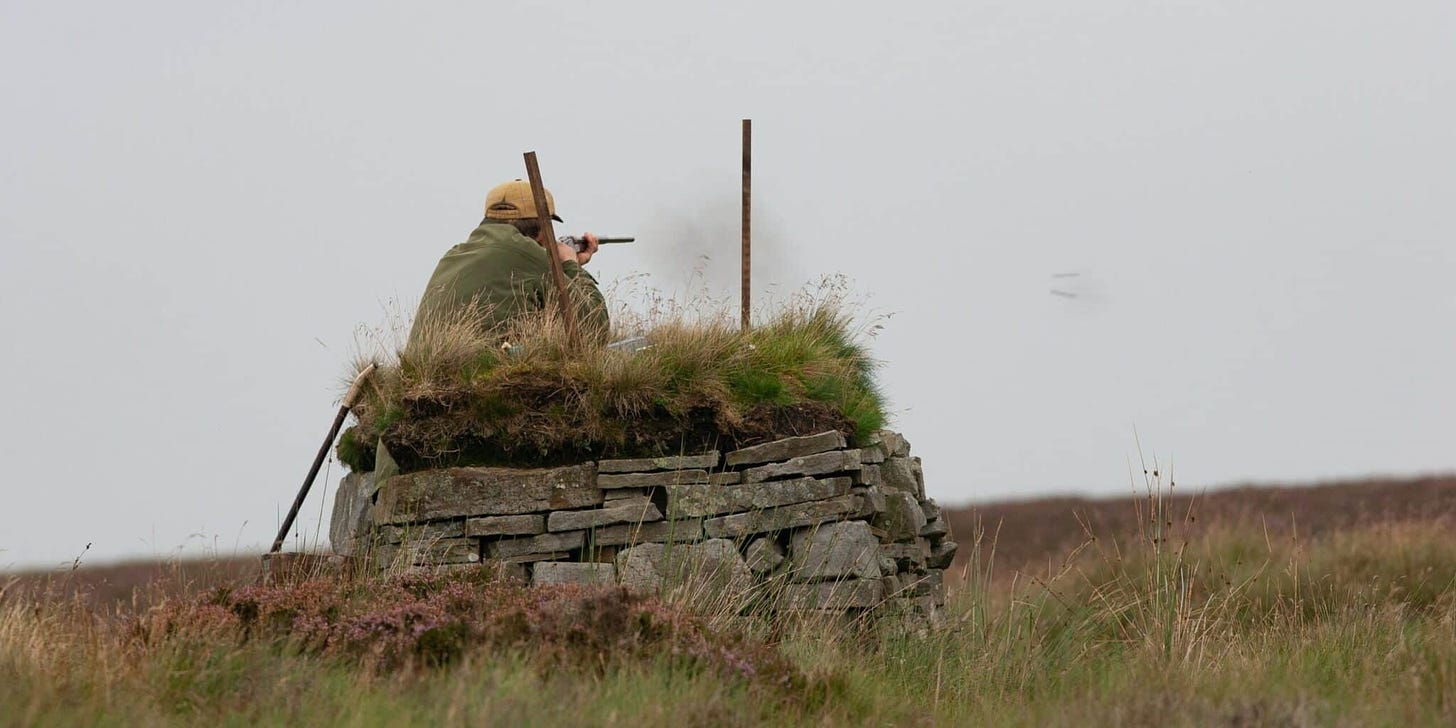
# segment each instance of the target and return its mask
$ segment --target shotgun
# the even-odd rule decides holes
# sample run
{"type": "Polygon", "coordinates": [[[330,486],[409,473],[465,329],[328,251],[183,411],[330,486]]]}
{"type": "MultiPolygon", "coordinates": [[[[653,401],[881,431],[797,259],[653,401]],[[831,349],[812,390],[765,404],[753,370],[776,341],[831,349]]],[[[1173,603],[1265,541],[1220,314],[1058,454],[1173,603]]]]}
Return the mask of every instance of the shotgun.
{"type": "MultiPolygon", "coordinates": [[[[569,236],[559,237],[557,242],[571,246],[578,252],[584,252],[588,245],[583,237],[569,236]]],[[[635,237],[597,237],[598,243],[602,245],[611,244],[621,244],[630,243],[635,241],[635,237]]]]}

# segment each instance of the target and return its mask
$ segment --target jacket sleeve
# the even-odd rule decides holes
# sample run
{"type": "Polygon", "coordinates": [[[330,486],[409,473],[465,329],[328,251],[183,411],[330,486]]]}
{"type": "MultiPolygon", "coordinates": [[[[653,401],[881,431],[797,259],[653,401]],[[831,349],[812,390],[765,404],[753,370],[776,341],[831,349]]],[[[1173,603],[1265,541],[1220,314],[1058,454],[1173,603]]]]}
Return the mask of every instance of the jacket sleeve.
{"type": "Polygon", "coordinates": [[[605,300],[594,277],[574,261],[564,261],[563,272],[568,281],[570,295],[574,303],[577,321],[584,341],[601,346],[609,343],[610,333],[610,319],[605,300]]]}

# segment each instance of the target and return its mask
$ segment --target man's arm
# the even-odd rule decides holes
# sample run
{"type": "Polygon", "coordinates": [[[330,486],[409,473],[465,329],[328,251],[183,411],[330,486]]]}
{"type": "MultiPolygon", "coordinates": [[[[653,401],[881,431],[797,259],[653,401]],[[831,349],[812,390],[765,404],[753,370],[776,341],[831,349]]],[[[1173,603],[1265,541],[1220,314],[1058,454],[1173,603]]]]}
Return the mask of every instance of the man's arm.
{"type": "Polygon", "coordinates": [[[573,300],[578,327],[585,341],[598,345],[604,345],[610,341],[610,322],[605,300],[599,289],[597,281],[582,266],[591,259],[599,247],[598,238],[589,232],[582,235],[587,244],[585,249],[579,252],[570,245],[558,243],[556,247],[558,258],[562,262],[563,273],[568,281],[569,294],[573,300]]]}
{"type": "Polygon", "coordinates": [[[608,343],[610,336],[610,326],[609,313],[603,296],[594,277],[582,268],[575,259],[563,261],[563,272],[568,280],[569,294],[574,302],[578,328],[585,341],[600,345],[608,343]]]}

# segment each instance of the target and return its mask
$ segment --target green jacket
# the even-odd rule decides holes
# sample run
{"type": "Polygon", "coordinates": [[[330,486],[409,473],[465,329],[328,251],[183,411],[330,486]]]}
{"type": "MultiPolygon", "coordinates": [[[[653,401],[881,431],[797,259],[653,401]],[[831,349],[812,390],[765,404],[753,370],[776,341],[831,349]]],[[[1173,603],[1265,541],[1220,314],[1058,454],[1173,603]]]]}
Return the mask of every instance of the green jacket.
{"type": "MultiPolygon", "coordinates": [[[[512,319],[524,313],[543,309],[554,297],[549,259],[539,243],[520,234],[512,225],[485,221],[476,228],[466,241],[453,247],[440,260],[426,287],[411,333],[413,341],[421,319],[436,315],[446,315],[468,305],[480,310],[488,331],[503,334],[512,319]]],[[[605,343],[609,334],[609,315],[595,279],[575,261],[565,261],[562,265],[571,295],[576,304],[576,317],[584,340],[605,343]]]]}

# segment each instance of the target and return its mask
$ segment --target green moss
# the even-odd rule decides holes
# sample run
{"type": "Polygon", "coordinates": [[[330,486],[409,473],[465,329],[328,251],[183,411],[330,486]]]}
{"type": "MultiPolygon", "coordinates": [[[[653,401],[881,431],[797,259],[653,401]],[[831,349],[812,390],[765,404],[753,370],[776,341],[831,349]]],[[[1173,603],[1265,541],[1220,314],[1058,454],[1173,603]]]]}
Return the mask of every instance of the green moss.
{"type": "Polygon", "coordinates": [[[355,472],[368,472],[374,469],[375,448],[374,441],[362,442],[358,427],[352,427],[344,431],[339,440],[336,450],[336,454],[340,462],[355,472]]]}
{"type": "Polygon", "coordinates": [[[372,423],[374,431],[381,432],[387,431],[394,424],[405,417],[406,413],[405,409],[398,404],[390,404],[385,407],[383,413],[372,423]]]}
{"type": "Polygon", "coordinates": [[[472,404],[475,409],[475,416],[482,422],[500,421],[516,414],[520,409],[520,403],[512,401],[498,393],[488,392],[472,400],[472,404]]]}
{"type": "Polygon", "coordinates": [[[801,381],[805,396],[812,400],[838,404],[844,401],[850,390],[856,389],[855,383],[846,381],[841,377],[825,374],[808,374],[801,381]]]}
{"type": "Polygon", "coordinates": [[[775,405],[790,405],[796,400],[778,374],[767,371],[740,371],[730,376],[729,385],[736,398],[746,405],[768,404],[775,405]]]}
{"type": "Polygon", "coordinates": [[[501,362],[501,352],[496,349],[488,349],[477,354],[463,372],[464,377],[468,380],[473,380],[489,376],[501,362]]]}

